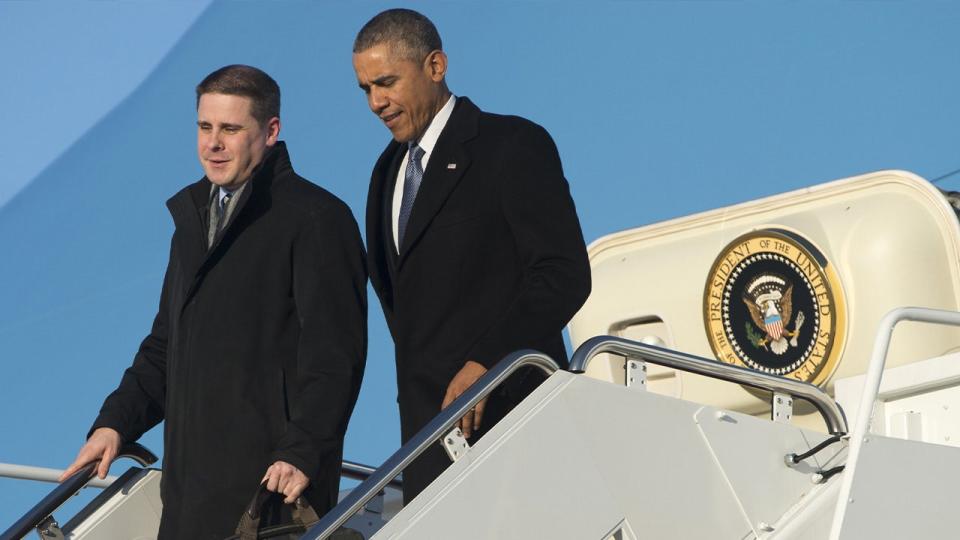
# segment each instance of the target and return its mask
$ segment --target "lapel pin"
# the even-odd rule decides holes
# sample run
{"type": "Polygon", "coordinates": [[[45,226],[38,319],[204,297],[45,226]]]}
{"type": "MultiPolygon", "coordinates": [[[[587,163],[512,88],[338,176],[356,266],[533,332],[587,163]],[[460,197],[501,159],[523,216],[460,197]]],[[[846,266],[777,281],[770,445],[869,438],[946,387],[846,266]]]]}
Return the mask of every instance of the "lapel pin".
{"type": "Polygon", "coordinates": [[[455,170],[457,166],[457,164],[455,163],[451,163],[447,164],[447,169],[450,170],[455,170]]]}

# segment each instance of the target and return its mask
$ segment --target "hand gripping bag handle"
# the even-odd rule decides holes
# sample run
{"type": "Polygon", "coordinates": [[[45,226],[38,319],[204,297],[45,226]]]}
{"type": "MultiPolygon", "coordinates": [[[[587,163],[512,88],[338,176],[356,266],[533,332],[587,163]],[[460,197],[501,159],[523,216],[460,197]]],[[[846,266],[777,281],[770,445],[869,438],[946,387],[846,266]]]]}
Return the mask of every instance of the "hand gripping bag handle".
{"type": "Polygon", "coordinates": [[[281,537],[285,535],[293,535],[297,537],[319,521],[319,517],[313,508],[303,497],[299,497],[293,504],[293,523],[273,526],[260,529],[260,523],[264,505],[274,493],[267,490],[265,484],[261,484],[239,521],[235,534],[225,540],[255,540],[281,537]]]}

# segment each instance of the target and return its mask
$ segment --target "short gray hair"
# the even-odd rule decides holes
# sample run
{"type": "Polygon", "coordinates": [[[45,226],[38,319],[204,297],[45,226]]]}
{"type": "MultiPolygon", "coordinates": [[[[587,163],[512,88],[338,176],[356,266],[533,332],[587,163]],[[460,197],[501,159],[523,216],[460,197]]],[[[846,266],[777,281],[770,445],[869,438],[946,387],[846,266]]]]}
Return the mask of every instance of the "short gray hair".
{"type": "Polygon", "coordinates": [[[359,32],[354,42],[353,53],[360,53],[378,45],[387,44],[394,53],[412,61],[421,61],[433,50],[442,50],[442,42],[436,27],[427,17],[416,11],[408,9],[397,8],[381,12],[368,21],[359,32]]]}

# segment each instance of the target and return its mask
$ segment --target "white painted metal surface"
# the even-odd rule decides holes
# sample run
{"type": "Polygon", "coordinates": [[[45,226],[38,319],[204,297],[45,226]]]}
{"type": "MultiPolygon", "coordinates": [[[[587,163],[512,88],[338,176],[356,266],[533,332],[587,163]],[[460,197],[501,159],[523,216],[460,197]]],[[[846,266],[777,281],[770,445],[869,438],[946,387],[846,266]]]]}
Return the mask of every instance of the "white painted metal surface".
{"type": "MultiPolygon", "coordinates": [[[[870,427],[871,433],[912,440],[960,447],[960,352],[884,370],[875,405],[874,417],[870,427]]],[[[866,381],[865,375],[836,380],[836,399],[852,419],[856,419],[866,381]]]]}
{"type": "Polygon", "coordinates": [[[764,539],[773,540],[824,540],[829,534],[831,522],[830,517],[834,509],[837,496],[840,486],[840,481],[834,481],[829,483],[816,486],[798,500],[796,505],[792,508],[773,524],[773,531],[764,539]]]}
{"type": "Polygon", "coordinates": [[[98,508],[87,519],[68,534],[67,539],[72,540],[126,539],[135,540],[154,540],[157,534],[162,506],[160,498],[160,471],[155,469],[144,469],[106,502],[98,508]]]}
{"type": "Polygon", "coordinates": [[[960,448],[895,439],[870,435],[862,447],[850,490],[846,494],[842,527],[839,531],[831,531],[831,537],[847,540],[905,539],[956,539],[960,530],[960,513],[956,509],[956,493],[960,480],[960,448]]]}

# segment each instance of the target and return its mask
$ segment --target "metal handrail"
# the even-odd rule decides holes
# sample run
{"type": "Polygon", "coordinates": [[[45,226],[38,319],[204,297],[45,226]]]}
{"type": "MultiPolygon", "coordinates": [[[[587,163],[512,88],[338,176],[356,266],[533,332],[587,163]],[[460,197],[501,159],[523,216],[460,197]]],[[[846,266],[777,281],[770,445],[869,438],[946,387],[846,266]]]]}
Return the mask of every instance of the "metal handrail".
{"type": "Polygon", "coordinates": [[[818,410],[823,417],[831,434],[843,434],[847,432],[847,423],[842,409],[830,396],[814,385],[790,379],[779,377],[676,351],[612,336],[597,336],[586,341],[576,350],[570,363],[570,372],[584,372],[593,358],[600,353],[610,353],[627,358],[644,361],[764,390],[791,395],[809,402],[818,410]]]}
{"type": "Polygon", "coordinates": [[[873,352],[866,372],[864,387],[851,437],[845,471],[837,501],[829,539],[838,539],[849,500],[853,482],[862,447],[869,431],[892,335],[895,326],[901,321],[912,321],[946,325],[960,326],[960,313],[952,311],[914,307],[902,307],[890,311],[881,321],[875,339],[873,352]]]}
{"type": "Polygon", "coordinates": [[[527,366],[535,367],[550,375],[560,368],[548,355],[532,350],[522,350],[510,354],[486,373],[388,459],[368,478],[353,490],[301,538],[313,540],[323,540],[332,534],[386,486],[407,466],[436,441],[448,433],[452,428],[467,412],[518,369],[527,366]]]}
{"type": "MultiPolygon", "coordinates": [[[[60,483],[59,477],[63,473],[62,469],[49,468],[7,463],[0,463],[0,477],[54,483],[60,483]]],[[[376,469],[370,466],[346,460],[342,460],[341,477],[356,480],[366,480],[376,469]]],[[[104,479],[92,478],[83,488],[105,488],[111,485],[119,476],[111,475],[104,479]]],[[[402,480],[394,479],[390,485],[398,489],[402,488],[402,480]]],[[[148,465],[143,461],[139,461],[142,466],[148,465]]]]}
{"type": "MultiPolygon", "coordinates": [[[[86,464],[86,465],[62,482],[45,497],[9,528],[0,535],[0,540],[10,540],[19,539],[27,535],[66,501],[86,485],[94,476],[94,472],[100,461],[99,460],[86,464]]],[[[157,457],[140,444],[132,443],[123,446],[115,459],[124,458],[132,459],[144,467],[148,466],[157,461],[157,457]]]]}
{"type": "MultiPolygon", "coordinates": [[[[58,469],[32,466],[8,463],[0,463],[0,477],[13,479],[35,481],[53,483],[60,483],[59,478],[63,471],[62,469],[58,469]]],[[[93,478],[83,488],[105,488],[112,484],[118,477],[115,475],[109,475],[105,479],[93,478]]]]}
{"type": "MultiPolygon", "coordinates": [[[[375,473],[377,469],[371,466],[345,460],[342,460],[341,477],[356,480],[364,481],[375,473]]],[[[398,489],[402,489],[402,481],[399,477],[393,479],[389,482],[389,486],[398,489]]]]}

